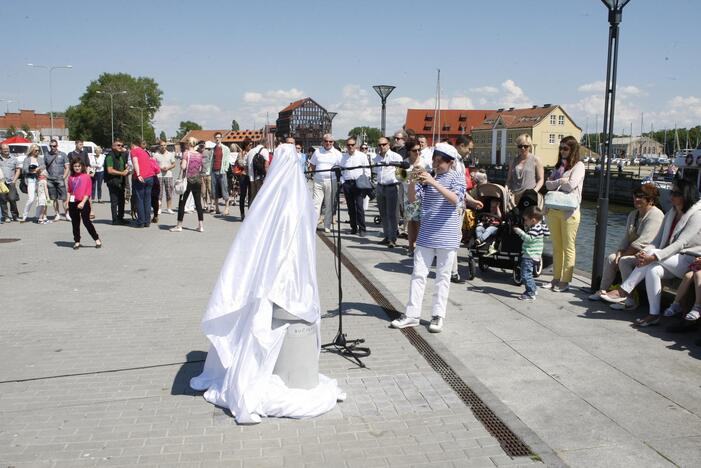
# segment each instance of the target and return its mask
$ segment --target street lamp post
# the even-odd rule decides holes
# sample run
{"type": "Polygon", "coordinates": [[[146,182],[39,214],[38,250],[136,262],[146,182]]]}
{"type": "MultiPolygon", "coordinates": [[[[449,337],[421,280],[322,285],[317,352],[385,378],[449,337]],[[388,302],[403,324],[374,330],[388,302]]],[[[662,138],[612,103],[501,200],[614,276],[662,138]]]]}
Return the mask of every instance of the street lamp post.
{"type": "Polygon", "coordinates": [[[52,74],[53,70],[58,69],[73,69],[72,65],[45,65],[29,63],[28,62],[27,66],[37,68],[43,68],[48,70],[49,74],[49,85],[50,107],[51,137],[52,140],[54,136],[54,120],[53,113],[52,90],[52,74]]]}
{"type": "Polygon", "coordinates": [[[152,110],[156,109],[155,107],[151,106],[142,107],[136,106],[128,106],[132,109],[136,109],[140,110],[141,135],[141,138],[143,141],[144,137],[144,122],[143,118],[144,110],[152,110]]]}
{"type": "Polygon", "coordinates": [[[121,91],[113,92],[97,90],[96,91],[97,94],[104,94],[109,95],[110,99],[110,103],[111,125],[111,142],[114,143],[114,122],[113,101],[113,97],[116,95],[127,94],[127,90],[121,91]]]}
{"type": "Polygon", "coordinates": [[[0,102],[5,102],[6,104],[6,114],[9,113],[9,104],[14,102],[13,100],[1,99],[0,98],[0,102]]]}
{"type": "Polygon", "coordinates": [[[622,10],[631,0],[601,0],[608,9],[609,33],[604,117],[603,130],[607,156],[600,158],[601,169],[600,174],[599,194],[597,210],[597,223],[594,248],[591,282],[591,289],[595,291],[599,289],[602,278],[607,229],[611,168],[612,150],[612,139],[614,131],[614,119],[616,88],[619,36],[619,26],[622,20],[622,10]]]}
{"type": "Polygon", "coordinates": [[[329,133],[333,132],[332,131],[332,122],[335,117],[338,113],[336,112],[327,112],[329,119],[329,133]]]}
{"type": "Polygon", "coordinates": [[[381,134],[384,138],[386,127],[386,104],[387,98],[395,88],[395,86],[387,85],[376,85],[372,87],[380,97],[382,106],[381,117],[381,134]]]}

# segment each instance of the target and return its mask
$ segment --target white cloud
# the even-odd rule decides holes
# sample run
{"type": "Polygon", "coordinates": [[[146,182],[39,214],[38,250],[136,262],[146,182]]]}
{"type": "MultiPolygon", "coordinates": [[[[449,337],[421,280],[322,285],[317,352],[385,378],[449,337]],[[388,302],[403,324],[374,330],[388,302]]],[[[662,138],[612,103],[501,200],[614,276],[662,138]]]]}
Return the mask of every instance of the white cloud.
{"type": "Polygon", "coordinates": [[[596,81],[594,82],[588,83],[581,85],[577,89],[578,91],[591,93],[592,92],[597,92],[604,93],[605,89],[605,81],[596,81]]]}
{"type": "Polygon", "coordinates": [[[304,97],[304,93],[296,88],[292,88],[288,90],[277,89],[279,90],[270,90],[263,93],[250,91],[243,94],[243,101],[247,103],[276,103],[282,101],[293,101],[304,97]]]}
{"type": "Polygon", "coordinates": [[[531,105],[531,100],[517,84],[513,80],[509,79],[501,83],[501,87],[505,94],[500,97],[500,104],[504,107],[514,107],[518,108],[523,107],[527,107],[531,105]]]}
{"type": "Polygon", "coordinates": [[[483,87],[470,88],[469,90],[471,93],[482,94],[496,94],[500,91],[497,87],[491,86],[481,86],[483,87]]]}

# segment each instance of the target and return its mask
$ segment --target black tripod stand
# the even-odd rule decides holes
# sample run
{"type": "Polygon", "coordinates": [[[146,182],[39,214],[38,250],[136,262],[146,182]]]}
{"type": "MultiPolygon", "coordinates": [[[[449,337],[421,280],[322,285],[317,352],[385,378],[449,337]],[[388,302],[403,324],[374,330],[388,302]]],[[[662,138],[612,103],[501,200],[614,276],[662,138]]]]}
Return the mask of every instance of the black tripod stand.
{"type": "Polygon", "coordinates": [[[357,345],[364,343],[365,339],[348,339],[343,331],[343,300],[342,277],[342,260],[341,237],[340,204],[340,188],[341,167],[335,167],[327,170],[309,171],[307,173],[328,172],[334,172],[337,186],[336,197],[337,216],[335,239],[338,286],[338,314],[339,320],[337,333],[331,342],[321,345],[321,348],[353,359],[362,368],[366,367],[360,358],[368,357],[371,353],[369,347],[362,347],[357,345]]]}

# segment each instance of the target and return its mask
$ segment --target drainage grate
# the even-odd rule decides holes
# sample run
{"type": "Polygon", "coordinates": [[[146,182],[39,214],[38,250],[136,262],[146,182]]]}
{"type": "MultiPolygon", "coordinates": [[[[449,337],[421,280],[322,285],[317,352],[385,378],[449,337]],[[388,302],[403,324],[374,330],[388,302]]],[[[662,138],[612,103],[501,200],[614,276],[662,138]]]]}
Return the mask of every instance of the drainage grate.
{"type": "Polygon", "coordinates": [[[19,238],[0,238],[0,244],[5,243],[9,243],[16,242],[20,240],[19,238]]]}
{"type": "MultiPolygon", "coordinates": [[[[441,357],[424,338],[419,335],[414,328],[406,328],[401,330],[409,341],[470,409],[475,416],[498,441],[506,453],[511,457],[526,456],[534,455],[530,448],[502,421],[494,413],[441,357]]],[[[381,292],[362,273],[347,257],[343,255],[342,263],[360,283],[391,319],[395,319],[401,315],[381,292]]],[[[319,234],[323,242],[335,253],[334,243],[329,237],[319,234]]]]}

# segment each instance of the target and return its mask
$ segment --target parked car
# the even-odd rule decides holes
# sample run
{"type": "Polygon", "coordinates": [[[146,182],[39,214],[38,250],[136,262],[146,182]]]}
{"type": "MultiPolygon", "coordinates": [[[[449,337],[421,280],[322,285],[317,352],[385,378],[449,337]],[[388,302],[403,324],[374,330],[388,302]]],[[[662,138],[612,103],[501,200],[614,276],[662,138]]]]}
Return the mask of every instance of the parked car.
{"type": "Polygon", "coordinates": [[[657,158],[657,164],[660,164],[665,165],[670,163],[670,162],[669,158],[665,155],[662,155],[657,158]]]}

